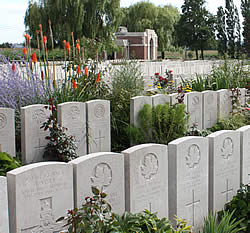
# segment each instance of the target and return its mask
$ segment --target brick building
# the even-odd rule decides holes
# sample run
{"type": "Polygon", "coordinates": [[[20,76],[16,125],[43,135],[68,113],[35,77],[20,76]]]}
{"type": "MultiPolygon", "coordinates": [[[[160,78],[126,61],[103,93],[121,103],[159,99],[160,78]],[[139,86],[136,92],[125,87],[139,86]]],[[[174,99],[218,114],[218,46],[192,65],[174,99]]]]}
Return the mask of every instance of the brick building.
{"type": "Polygon", "coordinates": [[[115,33],[116,39],[116,43],[120,46],[122,47],[122,52],[115,53],[114,55],[114,59],[126,58],[131,59],[136,58],[134,59],[151,60],[156,60],[157,56],[158,38],[154,30],[146,29],[146,31],[144,32],[128,32],[126,27],[119,27],[119,29],[117,33],[115,33]]]}

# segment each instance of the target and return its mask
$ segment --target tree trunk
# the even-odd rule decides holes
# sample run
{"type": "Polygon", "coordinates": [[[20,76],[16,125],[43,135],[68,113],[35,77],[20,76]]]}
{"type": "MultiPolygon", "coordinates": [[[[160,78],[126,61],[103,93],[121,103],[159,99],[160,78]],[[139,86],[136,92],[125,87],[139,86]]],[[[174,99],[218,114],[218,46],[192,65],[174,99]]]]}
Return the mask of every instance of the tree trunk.
{"type": "Polygon", "coordinates": [[[198,50],[196,48],[195,53],[196,51],[196,60],[199,60],[198,54],[198,50]]]}

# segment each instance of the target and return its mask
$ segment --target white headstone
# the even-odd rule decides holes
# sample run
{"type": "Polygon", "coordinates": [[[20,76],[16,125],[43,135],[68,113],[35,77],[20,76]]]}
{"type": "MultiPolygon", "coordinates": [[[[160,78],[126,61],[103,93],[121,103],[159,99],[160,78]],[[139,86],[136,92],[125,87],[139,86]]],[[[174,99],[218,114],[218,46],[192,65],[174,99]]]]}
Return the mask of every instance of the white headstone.
{"type": "Polygon", "coordinates": [[[86,102],[87,110],[87,122],[88,144],[88,153],[101,152],[107,152],[111,151],[111,132],[110,125],[110,101],[104,100],[94,100],[86,102]]]}
{"type": "Polygon", "coordinates": [[[217,98],[218,108],[217,112],[218,114],[218,119],[221,119],[229,116],[231,111],[232,111],[232,105],[231,94],[230,90],[224,89],[217,91],[217,98]]]}
{"type": "Polygon", "coordinates": [[[189,120],[189,124],[191,127],[194,123],[197,125],[197,129],[201,130],[202,128],[202,94],[199,92],[191,92],[186,94],[187,98],[187,111],[189,114],[190,115],[189,120]]]}
{"type": "Polygon", "coordinates": [[[239,104],[242,106],[245,106],[246,102],[246,89],[244,88],[239,88],[240,92],[239,100],[239,104]]]}
{"type": "Polygon", "coordinates": [[[240,186],[240,132],[228,130],[222,130],[208,135],[209,141],[209,157],[210,161],[209,184],[209,207],[210,211],[217,211],[222,210],[227,202],[231,201],[233,197],[237,192],[240,186]]]}
{"type": "Polygon", "coordinates": [[[139,126],[138,115],[139,111],[142,109],[145,104],[150,104],[148,105],[152,106],[152,98],[149,96],[138,96],[130,99],[130,124],[134,124],[135,127],[137,127],[139,126]]]}
{"type": "Polygon", "coordinates": [[[152,101],[152,106],[156,106],[155,107],[159,104],[166,104],[167,102],[170,103],[170,97],[169,95],[161,94],[157,94],[152,96],[151,95],[152,101]]]}
{"type": "Polygon", "coordinates": [[[41,129],[42,124],[47,120],[50,114],[49,110],[44,108],[47,105],[38,104],[32,105],[21,108],[21,138],[22,160],[25,164],[43,161],[43,156],[45,148],[49,141],[44,138],[49,134],[48,130],[44,132],[44,129],[41,129]]]}
{"type": "Polygon", "coordinates": [[[13,156],[15,156],[15,128],[14,109],[6,108],[0,108],[0,143],[2,152],[5,152],[13,156]]]}
{"type": "Polygon", "coordinates": [[[246,184],[250,184],[250,125],[246,125],[248,126],[244,126],[238,129],[237,131],[239,131],[241,135],[241,139],[240,143],[241,147],[241,154],[240,152],[241,158],[241,183],[246,184]]]}
{"type": "Polygon", "coordinates": [[[169,175],[168,179],[169,183],[169,216],[171,221],[174,222],[175,215],[182,218],[186,219],[193,227],[194,232],[197,232],[202,229],[204,217],[208,215],[208,142],[207,138],[190,136],[177,139],[168,144],[169,164],[168,163],[169,171],[169,175]]]}
{"type": "Polygon", "coordinates": [[[86,155],[87,153],[87,145],[86,124],[86,108],[85,103],[81,102],[66,102],[68,103],[63,103],[58,105],[57,107],[58,113],[57,111],[58,117],[58,123],[67,129],[65,132],[69,135],[74,136],[75,138],[76,143],[77,147],[77,152],[78,156],[86,155]]]}
{"type": "Polygon", "coordinates": [[[217,122],[217,92],[213,91],[203,91],[202,94],[203,103],[202,106],[202,113],[203,125],[203,129],[210,128],[216,124],[217,122]]]}
{"type": "Polygon", "coordinates": [[[31,164],[18,168],[7,173],[9,210],[10,222],[10,233],[20,233],[43,232],[50,233],[59,232],[64,229],[65,222],[56,222],[57,219],[63,216],[66,216],[68,210],[73,209],[73,165],[60,162],[40,162],[42,163],[31,164]]]}
{"type": "Polygon", "coordinates": [[[7,182],[6,177],[0,176],[0,210],[1,208],[0,215],[0,233],[8,233],[9,231],[9,224],[8,207],[7,190],[7,182]]]}
{"type": "Polygon", "coordinates": [[[109,152],[101,152],[97,153],[93,153],[76,159],[71,161],[74,166],[74,176],[75,188],[74,192],[75,198],[75,207],[79,208],[85,201],[85,197],[93,195],[91,191],[91,187],[93,186],[97,188],[102,192],[107,194],[106,200],[111,204],[112,209],[114,212],[122,215],[125,210],[125,204],[124,173],[124,158],[122,154],[115,153],[109,152]]]}
{"type": "MultiPolygon", "coordinates": [[[[170,100],[170,104],[173,105],[178,103],[178,93],[171,93],[173,94],[169,94],[170,100]]],[[[187,96],[185,93],[184,98],[184,103],[186,106],[187,109],[187,96]]]]}
{"type": "Polygon", "coordinates": [[[122,152],[125,157],[125,205],[126,211],[137,213],[142,211],[146,209],[153,213],[157,212],[159,217],[168,217],[168,161],[167,146],[159,144],[142,144],[130,148],[122,152]]]}

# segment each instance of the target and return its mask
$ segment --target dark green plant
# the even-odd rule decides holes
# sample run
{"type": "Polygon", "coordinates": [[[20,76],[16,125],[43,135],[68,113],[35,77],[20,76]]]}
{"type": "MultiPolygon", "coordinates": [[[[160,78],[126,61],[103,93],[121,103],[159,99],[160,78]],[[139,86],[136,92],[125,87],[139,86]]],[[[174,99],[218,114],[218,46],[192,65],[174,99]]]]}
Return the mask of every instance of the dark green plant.
{"type": "Polygon", "coordinates": [[[13,157],[7,153],[5,152],[0,152],[0,176],[6,176],[6,174],[7,172],[22,166],[21,162],[15,157],[13,157]]]}
{"type": "Polygon", "coordinates": [[[218,222],[218,219],[219,217],[217,212],[216,211],[214,215],[212,214],[205,218],[203,228],[203,233],[237,233],[242,231],[240,230],[244,230],[244,227],[241,227],[241,222],[242,224],[243,219],[238,219],[234,218],[233,213],[235,212],[230,213],[226,211],[222,211],[221,214],[220,220],[218,222]]]}
{"type": "Polygon", "coordinates": [[[237,231],[238,232],[246,232],[246,233],[250,232],[250,185],[247,185],[241,184],[241,186],[237,193],[233,198],[231,201],[226,204],[224,209],[229,212],[233,219],[234,219],[239,222],[239,227],[243,228],[245,228],[237,231]]]}
{"type": "Polygon", "coordinates": [[[49,101],[49,107],[47,106],[44,108],[48,108],[51,110],[51,114],[46,122],[44,122],[42,126],[40,127],[44,129],[44,131],[49,130],[49,136],[44,137],[49,141],[49,142],[46,147],[44,153],[44,157],[48,159],[49,160],[55,160],[55,159],[60,161],[67,162],[78,157],[76,151],[77,148],[74,136],[70,136],[65,133],[66,129],[58,124],[56,117],[56,113],[57,111],[53,101],[55,101],[52,99],[50,100],[49,101]]]}
{"type": "Polygon", "coordinates": [[[138,116],[139,124],[139,128],[131,127],[130,129],[132,142],[136,144],[151,142],[156,143],[167,144],[171,141],[180,137],[183,137],[187,129],[188,120],[188,116],[186,113],[184,104],[178,104],[171,106],[167,103],[162,105],[158,105],[152,108],[148,105],[144,105],[144,107],[139,111],[138,116]]]}

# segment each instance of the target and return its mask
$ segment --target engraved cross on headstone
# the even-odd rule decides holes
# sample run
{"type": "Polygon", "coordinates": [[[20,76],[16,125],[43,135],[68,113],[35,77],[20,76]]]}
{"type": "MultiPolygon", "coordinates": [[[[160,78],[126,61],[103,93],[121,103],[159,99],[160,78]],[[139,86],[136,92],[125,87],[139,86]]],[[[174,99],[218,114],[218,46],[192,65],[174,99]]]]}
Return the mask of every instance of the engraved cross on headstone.
{"type": "Polygon", "coordinates": [[[227,178],[226,183],[226,190],[220,193],[224,195],[225,193],[226,197],[226,200],[228,203],[229,199],[229,193],[232,192],[233,192],[233,188],[229,189],[229,183],[227,178]]]}
{"type": "Polygon", "coordinates": [[[99,146],[99,149],[98,149],[101,153],[101,150],[102,140],[105,139],[105,136],[101,136],[101,130],[99,130],[99,136],[95,138],[96,142],[98,139],[99,144],[98,142],[99,146]]]}
{"type": "Polygon", "coordinates": [[[192,224],[194,227],[195,221],[195,204],[199,204],[200,202],[200,200],[195,200],[195,195],[194,197],[195,194],[193,189],[192,191],[192,202],[187,204],[186,203],[186,207],[192,207],[192,224]]]}

